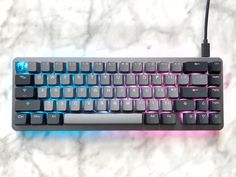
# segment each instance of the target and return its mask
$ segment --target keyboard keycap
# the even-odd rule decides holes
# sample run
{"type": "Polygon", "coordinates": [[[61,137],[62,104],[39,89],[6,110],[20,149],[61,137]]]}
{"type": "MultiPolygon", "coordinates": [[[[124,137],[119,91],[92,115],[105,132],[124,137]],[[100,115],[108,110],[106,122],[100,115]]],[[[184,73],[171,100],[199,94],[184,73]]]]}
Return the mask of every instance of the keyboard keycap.
{"type": "Polygon", "coordinates": [[[192,113],[184,113],[183,116],[183,124],[187,124],[191,125],[192,124],[196,124],[196,119],[194,114],[192,113]]]}
{"type": "Polygon", "coordinates": [[[222,119],[220,115],[221,114],[215,113],[211,113],[213,114],[209,114],[209,123],[212,124],[217,125],[222,124],[222,119]]]}
{"type": "Polygon", "coordinates": [[[40,111],[42,107],[41,105],[41,101],[39,100],[16,100],[15,105],[15,111],[18,112],[22,112],[26,111],[27,113],[27,111],[31,112],[36,111],[40,111]]]}
{"type": "Polygon", "coordinates": [[[81,72],[84,73],[90,73],[91,71],[91,63],[89,62],[81,62],[80,69],[81,72]]]}
{"type": "Polygon", "coordinates": [[[179,62],[174,62],[173,64],[172,62],[170,68],[171,72],[176,73],[180,73],[182,70],[183,64],[179,62]]]}
{"type": "Polygon", "coordinates": [[[201,74],[197,75],[191,75],[190,78],[190,85],[199,86],[203,86],[207,85],[208,81],[208,76],[204,74],[201,74]]]}
{"type": "Polygon", "coordinates": [[[172,105],[172,101],[170,100],[161,100],[160,102],[161,110],[164,111],[172,111],[173,109],[172,105]]]}
{"type": "Polygon", "coordinates": [[[222,69],[222,65],[221,62],[211,62],[211,64],[210,62],[208,66],[209,68],[209,73],[220,73],[222,69]]]}
{"type": "Polygon", "coordinates": [[[94,68],[93,68],[95,73],[101,73],[105,72],[105,66],[103,62],[94,62],[94,68]]]}
{"type": "Polygon", "coordinates": [[[139,91],[140,93],[140,89],[137,87],[130,87],[129,90],[129,97],[132,98],[139,98],[140,96],[139,91]]]}
{"type": "Polygon", "coordinates": [[[169,72],[169,63],[165,62],[161,62],[160,63],[159,62],[157,66],[157,70],[160,74],[161,73],[169,72]]]}
{"type": "Polygon", "coordinates": [[[87,98],[88,96],[88,89],[84,87],[79,87],[81,88],[77,88],[77,97],[80,98],[87,98]]]}
{"type": "Polygon", "coordinates": [[[49,62],[42,62],[41,65],[41,71],[46,73],[53,72],[53,63],[49,62]]]}
{"type": "Polygon", "coordinates": [[[103,87],[103,97],[106,98],[110,98],[110,99],[114,97],[114,89],[111,87],[103,87]]]}
{"type": "Polygon", "coordinates": [[[143,72],[143,63],[141,62],[133,62],[132,65],[132,72],[135,73],[139,73],[143,72]]]}
{"type": "Polygon", "coordinates": [[[212,111],[220,111],[221,109],[221,105],[219,100],[210,100],[209,103],[209,110],[212,111]]]}
{"type": "Polygon", "coordinates": [[[34,83],[34,79],[33,75],[27,74],[28,75],[22,74],[17,75],[19,74],[15,75],[15,85],[18,86],[32,86],[34,83]]]}
{"type": "Polygon", "coordinates": [[[41,125],[46,123],[45,114],[41,114],[37,113],[38,114],[31,114],[30,124],[33,125],[41,125]]]}
{"type": "Polygon", "coordinates": [[[207,114],[205,113],[200,113],[196,115],[197,123],[198,124],[208,124],[209,123],[209,119],[207,114]]]}
{"type": "Polygon", "coordinates": [[[135,111],[140,112],[142,112],[146,110],[146,108],[145,101],[143,100],[135,100],[135,111]]]}
{"type": "Polygon", "coordinates": [[[130,75],[132,74],[128,74],[127,76],[126,74],[126,85],[136,85],[136,78],[134,74],[130,75]]]}
{"type": "Polygon", "coordinates": [[[75,97],[75,88],[68,87],[64,87],[66,88],[63,88],[63,97],[66,98],[70,98],[70,99],[75,97]]]}
{"type": "Polygon", "coordinates": [[[129,73],[130,71],[130,63],[126,62],[121,62],[119,65],[119,72],[122,73],[129,73]]]}
{"type": "Polygon", "coordinates": [[[207,111],[208,109],[208,104],[206,100],[197,100],[196,103],[196,110],[201,111],[207,111]]]}
{"type": "Polygon", "coordinates": [[[189,82],[189,76],[185,74],[182,74],[178,75],[177,79],[178,77],[177,83],[178,81],[178,85],[187,85],[189,82]]]}
{"type": "Polygon", "coordinates": [[[218,88],[209,88],[208,91],[209,98],[220,98],[221,92],[220,94],[220,89],[218,88]]]}
{"type": "Polygon", "coordinates": [[[48,98],[50,93],[49,88],[45,87],[41,87],[37,88],[37,97],[43,99],[48,98]]]}
{"type": "Polygon", "coordinates": [[[125,87],[117,87],[116,90],[116,97],[119,98],[126,98],[127,97],[126,92],[127,94],[126,89],[125,87]]]}
{"type": "Polygon", "coordinates": [[[110,100],[110,111],[115,112],[116,111],[120,111],[120,104],[119,100],[110,100]]]}
{"type": "Polygon", "coordinates": [[[85,76],[82,74],[78,74],[74,75],[74,85],[76,85],[80,86],[85,85],[85,76]]]}
{"type": "Polygon", "coordinates": [[[107,102],[108,101],[99,99],[98,101],[97,99],[97,109],[95,110],[100,111],[107,111],[108,105],[107,106],[107,102]]]}
{"type": "Polygon", "coordinates": [[[154,91],[155,96],[154,94],[155,98],[164,98],[165,96],[165,88],[161,87],[156,87],[154,90],[154,91]]]}
{"type": "Polygon", "coordinates": [[[148,98],[152,98],[153,96],[152,92],[152,88],[150,87],[142,87],[141,90],[141,94],[142,98],[146,98],[144,99],[148,98]]]}
{"type": "Polygon", "coordinates": [[[183,64],[183,69],[184,73],[206,73],[208,69],[208,63],[206,62],[199,62],[195,61],[197,62],[187,62],[183,64]]]}
{"type": "Polygon", "coordinates": [[[68,72],[73,73],[77,73],[79,71],[78,68],[78,63],[74,62],[68,62],[68,72]]]}
{"type": "Polygon", "coordinates": [[[174,87],[170,87],[168,88],[167,89],[167,96],[170,98],[178,98],[179,96],[179,92],[178,88],[174,87]]]}
{"type": "Polygon", "coordinates": [[[34,81],[36,86],[41,86],[46,84],[46,76],[44,75],[38,74],[34,76],[34,81]]]}
{"type": "Polygon", "coordinates": [[[173,75],[164,75],[164,84],[167,85],[175,85],[175,76],[173,75]]]}
{"type": "Polygon", "coordinates": [[[93,87],[89,89],[90,91],[89,92],[90,94],[90,98],[100,98],[101,96],[101,89],[98,87],[93,87]]]}
{"type": "Polygon", "coordinates": [[[178,111],[191,111],[195,110],[195,105],[193,100],[175,100],[174,102],[175,110],[178,111]]]}
{"type": "Polygon", "coordinates": [[[114,74],[113,77],[113,82],[115,86],[119,86],[124,85],[124,79],[122,74],[114,74]]]}
{"type": "Polygon", "coordinates": [[[99,85],[98,84],[98,80],[97,75],[93,75],[95,74],[91,75],[88,75],[87,82],[89,86],[99,85]]]}
{"type": "Polygon", "coordinates": [[[117,63],[115,62],[108,62],[106,65],[106,69],[108,73],[116,73],[117,71],[117,63]]]}
{"type": "Polygon", "coordinates": [[[60,73],[64,73],[66,70],[66,64],[63,62],[55,62],[54,65],[54,71],[60,73]]]}
{"type": "Polygon", "coordinates": [[[108,74],[103,74],[101,75],[100,76],[100,84],[104,86],[111,85],[111,76],[108,74]]]}
{"type": "Polygon", "coordinates": [[[122,110],[125,112],[129,112],[133,111],[133,101],[131,100],[123,100],[122,103],[122,110]]]}
{"type": "Polygon", "coordinates": [[[70,106],[71,104],[70,110],[73,112],[77,112],[81,111],[81,101],[79,100],[72,100],[70,106]]]}
{"type": "Polygon", "coordinates": [[[159,122],[159,115],[156,113],[147,113],[149,114],[145,114],[145,124],[159,124],[160,120],[159,122]]]}
{"type": "Polygon", "coordinates": [[[148,85],[149,85],[149,78],[147,74],[141,74],[143,75],[139,75],[138,80],[139,78],[139,85],[143,86],[148,85]]]}
{"type": "Polygon", "coordinates": [[[159,109],[159,105],[157,100],[149,100],[148,103],[148,110],[151,111],[158,111],[159,109]]]}
{"type": "Polygon", "coordinates": [[[56,110],[56,106],[55,101],[51,100],[47,100],[45,101],[44,102],[44,111],[48,111],[46,112],[51,111],[55,111],[56,110]]]}
{"type": "Polygon", "coordinates": [[[84,100],[84,111],[87,112],[93,112],[94,110],[94,100],[84,100]]]}
{"type": "Polygon", "coordinates": [[[64,85],[71,85],[72,81],[72,76],[69,74],[62,74],[61,77],[61,84],[64,85]]]}
{"type": "Polygon", "coordinates": [[[161,120],[162,124],[171,125],[177,124],[176,123],[176,115],[171,113],[165,113],[167,114],[162,114],[161,116],[161,120]]]}
{"type": "Polygon", "coordinates": [[[36,89],[34,88],[16,88],[15,91],[15,95],[16,99],[23,99],[36,98],[36,89]]]}
{"type": "Polygon", "coordinates": [[[21,113],[16,113],[15,118],[15,125],[28,125],[30,121],[30,115],[29,114],[21,113]]]}
{"type": "Polygon", "coordinates": [[[220,76],[218,75],[209,75],[208,78],[209,86],[220,86],[221,80],[220,76]]]}
{"type": "Polygon", "coordinates": [[[158,74],[159,75],[152,75],[151,78],[151,84],[155,86],[163,84],[162,83],[162,76],[158,74]]]}
{"type": "Polygon", "coordinates": [[[36,73],[40,72],[40,63],[36,62],[28,62],[28,71],[31,73],[36,73]]]}
{"type": "Polygon", "coordinates": [[[62,97],[62,89],[59,87],[55,87],[51,88],[51,98],[53,98],[57,99],[62,97]]]}
{"type": "Polygon", "coordinates": [[[51,74],[52,75],[48,75],[47,81],[48,85],[53,86],[59,85],[59,75],[51,74]]]}
{"type": "Polygon", "coordinates": [[[148,73],[155,73],[156,71],[156,63],[154,62],[149,62],[145,63],[145,72],[148,73]]]}
{"type": "Polygon", "coordinates": [[[61,125],[63,122],[62,118],[62,114],[57,114],[53,113],[55,114],[48,114],[47,117],[47,124],[50,125],[61,125]]]}
{"type": "Polygon", "coordinates": [[[180,97],[183,98],[206,98],[208,96],[208,92],[207,88],[203,87],[183,87],[181,88],[180,89],[180,97]]]}

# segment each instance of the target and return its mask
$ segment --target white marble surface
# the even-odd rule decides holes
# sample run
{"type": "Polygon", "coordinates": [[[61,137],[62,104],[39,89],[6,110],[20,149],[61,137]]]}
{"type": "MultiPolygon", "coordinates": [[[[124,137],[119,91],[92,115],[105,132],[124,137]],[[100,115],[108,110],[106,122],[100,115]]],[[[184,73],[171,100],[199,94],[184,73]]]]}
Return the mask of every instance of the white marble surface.
{"type": "Polygon", "coordinates": [[[236,34],[236,0],[213,0],[210,13],[209,37],[212,48],[212,56],[218,56],[224,59],[225,128],[220,132],[211,134],[204,132],[199,133],[187,132],[151,132],[119,131],[109,132],[105,131],[99,132],[64,132],[21,133],[13,131],[11,127],[11,62],[14,57],[35,56],[165,56],[199,56],[200,46],[202,35],[205,0],[151,0],[147,1],[139,0],[48,0],[0,0],[0,128],[0,177],[9,177],[110,177],[114,176],[121,177],[154,177],[158,176],[165,177],[188,176],[231,177],[236,176],[236,116],[235,112],[236,84],[236,34]]]}

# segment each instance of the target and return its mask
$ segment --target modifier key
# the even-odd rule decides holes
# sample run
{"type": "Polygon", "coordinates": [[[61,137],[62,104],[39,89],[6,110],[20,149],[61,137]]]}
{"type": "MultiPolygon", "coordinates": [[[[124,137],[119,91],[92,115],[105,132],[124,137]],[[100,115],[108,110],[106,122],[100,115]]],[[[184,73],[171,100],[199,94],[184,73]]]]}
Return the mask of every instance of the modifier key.
{"type": "Polygon", "coordinates": [[[183,87],[181,88],[180,89],[180,97],[183,98],[206,98],[208,96],[208,92],[207,88],[203,87],[183,87]]]}
{"type": "Polygon", "coordinates": [[[21,75],[15,75],[15,82],[16,86],[28,86],[33,85],[34,81],[33,79],[34,79],[33,75],[26,74],[28,75],[24,74],[19,74],[21,75]]]}
{"type": "Polygon", "coordinates": [[[21,113],[16,113],[15,122],[16,125],[25,125],[29,124],[29,114],[21,113]]]}
{"type": "Polygon", "coordinates": [[[166,124],[171,125],[176,124],[176,114],[162,114],[161,116],[161,120],[162,124],[166,124]]]}
{"type": "Polygon", "coordinates": [[[183,64],[183,69],[184,73],[206,73],[208,69],[208,63],[206,62],[187,62],[183,64]]]}
{"type": "Polygon", "coordinates": [[[40,111],[42,107],[41,101],[39,100],[16,100],[15,105],[15,109],[17,112],[22,111],[40,111]]]}

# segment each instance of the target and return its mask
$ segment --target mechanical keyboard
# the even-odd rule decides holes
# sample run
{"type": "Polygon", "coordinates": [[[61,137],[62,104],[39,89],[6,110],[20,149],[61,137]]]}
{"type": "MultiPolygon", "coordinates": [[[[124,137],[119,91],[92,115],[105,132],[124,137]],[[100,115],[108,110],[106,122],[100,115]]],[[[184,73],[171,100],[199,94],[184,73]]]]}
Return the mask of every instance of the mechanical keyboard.
{"type": "Polygon", "coordinates": [[[218,58],[103,58],[40,58],[15,58],[13,64],[12,128],[19,131],[30,130],[219,130],[223,128],[223,73],[222,60],[218,58]]]}

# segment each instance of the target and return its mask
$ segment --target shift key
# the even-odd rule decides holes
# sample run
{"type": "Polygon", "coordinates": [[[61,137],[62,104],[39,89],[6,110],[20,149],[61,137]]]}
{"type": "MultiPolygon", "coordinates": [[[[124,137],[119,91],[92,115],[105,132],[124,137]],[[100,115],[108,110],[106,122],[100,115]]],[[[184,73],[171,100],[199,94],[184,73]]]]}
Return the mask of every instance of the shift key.
{"type": "Polygon", "coordinates": [[[183,98],[205,98],[209,95],[208,94],[207,88],[203,87],[183,87],[181,88],[180,89],[180,97],[183,98]]]}
{"type": "Polygon", "coordinates": [[[42,107],[41,101],[39,100],[16,100],[15,105],[15,109],[18,113],[19,110],[20,112],[23,111],[40,111],[42,107]]]}

